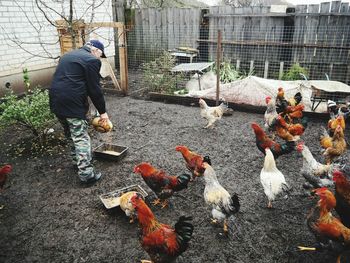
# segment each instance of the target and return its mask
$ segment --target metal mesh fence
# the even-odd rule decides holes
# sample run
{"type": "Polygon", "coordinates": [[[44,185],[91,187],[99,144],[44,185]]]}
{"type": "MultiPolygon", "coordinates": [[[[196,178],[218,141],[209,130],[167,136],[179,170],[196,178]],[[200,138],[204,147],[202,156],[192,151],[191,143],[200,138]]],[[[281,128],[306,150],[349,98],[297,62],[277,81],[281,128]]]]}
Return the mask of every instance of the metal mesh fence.
{"type": "MultiPolygon", "coordinates": [[[[217,56],[218,32],[221,31],[221,61],[238,77],[252,75],[264,78],[292,80],[302,79],[315,80],[332,80],[350,84],[350,27],[344,25],[310,26],[276,26],[256,27],[252,24],[238,32],[231,26],[214,27],[207,24],[200,24],[197,28],[181,27],[173,25],[164,28],[129,28],[127,36],[129,76],[130,81],[137,77],[144,86],[144,76],[145,66],[168,53],[174,60],[172,65],[164,61],[155,69],[154,74],[162,74],[179,64],[184,63],[216,62],[217,56]]],[[[188,72],[183,82],[177,85],[179,89],[184,88],[185,81],[189,79],[192,72],[188,72]]],[[[333,94],[333,96],[344,97],[350,94],[333,94]]],[[[213,66],[206,69],[216,71],[213,66]]]]}

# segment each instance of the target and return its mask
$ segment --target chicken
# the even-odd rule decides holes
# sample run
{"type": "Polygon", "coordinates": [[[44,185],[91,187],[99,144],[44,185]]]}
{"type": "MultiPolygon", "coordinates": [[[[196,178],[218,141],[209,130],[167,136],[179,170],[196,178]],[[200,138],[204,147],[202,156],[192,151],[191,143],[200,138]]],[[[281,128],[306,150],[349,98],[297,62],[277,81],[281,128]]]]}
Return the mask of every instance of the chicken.
{"type": "Polygon", "coordinates": [[[176,146],[175,150],[181,152],[182,155],[185,160],[187,169],[192,172],[192,180],[196,177],[201,176],[204,172],[203,163],[204,161],[210,164],[211,164],[211,161],[209,156],[205,156],[203,157],[195,152],[191,151],[188,147],[181,145],[180,146],[176,146]]]}
{"type": "Polygon", "coordinates": [[[131,202],[131,197],[135,195],[138,192],[134,191],[130,191],[123,194],[119,197],[120,207],[130,219],[130,223],[132,223],[134,222],[134,218],[135,212],[134,207],[131,202]]]}
{"type": "MultiPolygon", "coordinates": [[[[297,146],[297,151],[301,153],[303,158],[303,162],[301,170],[301,173],[310,185],[314,188],[328,187],[333,186],[333,182],[331,174],[333,168],[332,165],[328,165],[322,164],[316,161],[308,147],[301,142],[297,146]]],[[[304,185],[307,186],[309,185],[304,185]]]]}
{"type": "Polygon", "coordinates": [[[299,104],[302,98],[300,92],[296,93],[294,96],[293,102],[291,99],[291,103],[286,100],[284,96],[284,91],[282,87],[280,87],[277,94],[276,101],[277,112],[281,114],[283,115],[281,116],[288,115],[286,116],[289,120],[290,124],[294,119],[298,119],[302,118],[303,114],[304,106],[305,105],[299,104]]]}
{"type": "Polygon", "coordinates": [[[320,128],[322,129],[322,135],[320,137],[320,143],[322,148],[326,149],[330,147],[332,147],[332,136],[329,135],[327,131],[324,127],[320,128]]]}
{"type": "Polygon", "coordinates": [[[299,140],[300,136],[304,133],[305,129],[303,125],[299,123],[297,124],[287,124],[283,117],[279,115],[276,119],[276,123],[275,127],[277,135],[281,138],[286,141],[295,141],[299,140]]]}
{"type": "Polygon", "coordinates": [[[295,106],[299,104],[302,100],[302,96],[300,92],[297,92],[293,97],[288,100],[288,104],[291,106],[295,106]]]}
{"type": "MultiPolygon", "coordinates": [[[[190,217],[181,216],[174,227],[158,222],[151,210],[139,195],[136,194],[130,199],[137,213],[140,229],[140,242],[142,247],[149,255],[153,263],[169,263],[175,261],[177,257],[187,249],[193,233],[194,226],[189,221],[193,219],[190,217]]],[[[141,261],[144,262],[151,262],[149,261],[141,261]]]]}
{"type": "Polygon", "coordinates": [[[275,102],[269,96],[265,99],[267,106],[267,108],[264,115],[265,128],[268,128],[269,130],[273,130],[274,125],[275,125],[278,114],[276,110],[275,102]]]}
{"type": "Polygon", "coordinates": [[[289,119],[290,124],[291,123],[295,121],[293,120],[301,119],[303,116],[303,111],[305,107],[303,104],[299,104],[295,106],[287,106],[284,110],[284,114],[286,114],[289,119]]]}
{"type": "Polygon", "coordinates": [[[240,204],[238,196],[236,193],[230,195],[226,189],[221,186],[218,180],[215,172],[213,168],[207,163],[205,161],[203,165],[205,169],[203,176],[205,181],[204,198],[206,203],[212,207],[212,211],[211,211],[214,223],[223,222],[223,227],[224,233],[228,233],[228,220],[230,216],[232,216],[238,212],[240,208],[240,204]]]}
{"type": "Polygon", "coordinates": [[[278,91],[276,98],[276,107],[277,113],[283,113],[285,109],[289,105],[287,100],[285,99],[284,94],[284,90],[281,86],[280,88],[279,86],[278,91]]]}
{"type": "Polygon", "coordinates": [[[134,169],[134,173],[139,173],[142,177],[148,186],[154,191],[158,198],[154,203],[155,205],[161,203],[162,208],[166,207],[168,203],[167,199],[172,196],[174,192],[182,190],[186,188],[191,178],[191,176],[187,174],[182,174],[178,176],[171,176],[167,175],[164,171],[157,169],[150,164],[145,162],[138,164],[134,169]]]}
{"type": "Polygon", "coordinates": [[[206,102],[202,99],[199,99],[200,113],[201,117],[205,118],[208,122],[206,126],[203,128],[212,128],[214,123],[218,120],[220,120],[223,114],[228,110],[228,107],[223,101],[219,106],[213,107],[208,106],[206,102]]]}
{"type": "MultiPolygon", "coordinates": [[[[325,187],[314,190],[316,194],[320,198],[316,206],[312,209],[307,217],[307,223],[309,228],[315,235],[320,245],[314,248],[304,247],[299,247],[300,250],[317,250],[317,248],[322,248],[320,249],[328,248],[333,250],[336,249],[342,252],[350,249],[350,229],[343,225],[343,224],[338,218],[334,217],[331,210],[336,207],[336,199],[331,191],[330,191],[325,187]]],[[[340,262],[341,253],[338,257],[337,262],[340,262]]]]}
{"type": "Polygon", "coordinates": [[[6,182],[7,178],[7,176],[12,170],[12,166],[10,165],[6,165],[1,168],[0,169],[0,191],[2,191],[6,182]]]}
{"type": "Polygon", "coordinates": [[[261,127],[256,123],[252,123],[252,127],[254,131],[256,138],[256,144],[259,150],[265,155],[265,148],[270,148],[271,152],[272,152],[275,159],[279,157],[281,155],[289,153],[293,151],[295,147],[295,142],[293,141],[287,142],[283,144],[280,144],[276,142],[269,138],[261,127]]]}
{"type": "Polygon", "coordinates": [[[263,167],[260,174],[260,180],[262,185],[264,189],[264,192],[268,199],[268,208],[272,208],[272,201],[274,201],[277,195],[283,192],[288,190],[288,186],[286,182],[283,174],[277,169],[276,165],[275,160],[271,151],[269,148],[265,148],[266,154],[263,167]]]}
{"type": "Polygon", "coordinates": [[[334,132],[338,125],[340,125],[344,131],[345,129],[345,120],[344,115],[340,115],[337,117],[332,119],[332,117],[328,122],[328,133],[331,138],[334,134],[334,132]]]}
{"type": "Polygon", "coordinates": [[[342,222],[345,226],[349,228],[350,226],[350,182],[349,178],[347,178],[345,174],[340,171],[335,171],[333,174],[333,179],[335,183],[335,188],[336,206],[335,208],[342,222]]]}
{"type": "Polygon", "coordinates": [[[331,163],[335,158],[340,156],[341,155],[346,152],[346,142],[344,136],[344,132],[341,126],[339,125],[338,125],[334,132],[334,134],[330,141],[328,136],[323,137],[325,138],[321,138],[321,143],[323,147],[328,146],[323,154],[325,157],[327,164],[331,163]],[[326,140],[332,144],[324,144],[326,140]]]}

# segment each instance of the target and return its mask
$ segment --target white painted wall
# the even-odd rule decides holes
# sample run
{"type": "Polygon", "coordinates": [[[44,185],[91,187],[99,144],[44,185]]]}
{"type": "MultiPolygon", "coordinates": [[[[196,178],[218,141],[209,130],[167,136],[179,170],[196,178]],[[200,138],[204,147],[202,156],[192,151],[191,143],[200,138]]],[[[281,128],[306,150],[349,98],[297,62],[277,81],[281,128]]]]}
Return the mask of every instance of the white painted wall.
{"type": "MultiPolygon", "coordinates": [[[[30,76],[34,75],[39,78],[36,71],[41,70],[45,70],[52,74],[52,67],[56,66],[57,61],[39,56],[60,56],[60,49],[57,30],[49,23],[35,5],[35,0],[0,0],[0,89],[4,87],[4,83],[10,80],[15,83],[18,82],[16,75],[21,76],[23,68],[28,68],[30,76]],[[23,42],[22,46],[27,52],[16,45],[16,41],[23,42]],[[43,45],[39,44],[42,41],[43,45]]],[[[93,9],[94,13],[92,13],[92,8],[88,8],[91,4],[93,0],[74,0],[75,18],[82,18],[86,22],[90,22],[93,16],[93,22],[108,22],[113,21],[111,0],[95,0],[97,5],[103,2],[101,6],[93,9]]],[[[100,28],[90,35],[90,39],[98,39],[104,43],[106,47],[106,56],[114,56],[115,52],[113,38],[113,28],[100,28]]],[[[69,10],[68,5],[69,0],[53,1],[44,0],[45,3],[60,14],[64,14],[67,18],[69,10]]],[[[45,14],[52,20],[59,20],[60,16],[52,11],[45,14]]]]}

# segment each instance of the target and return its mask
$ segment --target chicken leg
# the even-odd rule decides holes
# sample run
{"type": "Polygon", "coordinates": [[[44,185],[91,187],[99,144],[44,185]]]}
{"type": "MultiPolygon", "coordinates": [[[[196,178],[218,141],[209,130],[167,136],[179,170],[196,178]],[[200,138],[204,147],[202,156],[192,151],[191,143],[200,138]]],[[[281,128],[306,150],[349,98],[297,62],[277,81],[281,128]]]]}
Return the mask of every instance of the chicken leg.
{"type": "Polygon", "coordinates": [[[269,201],[267,207],[267,208],[271,209],[272,207],[272,203],[273,202],[269,201]]]}
{"type": "Polygon", "coordinates": [[[228,226],[227,219],[225,219],[223,225],[223,230],[226,235],[228,234],[228,226]]]}
{"type": "Polygon", "coordinates": [[[160,205],[162,209],[168,206],[168,201],[166,200],[161,201],[161,199],[157,198],[159,199],[154,200],[152,203],[154,206],[159,205],[160,205]]]}

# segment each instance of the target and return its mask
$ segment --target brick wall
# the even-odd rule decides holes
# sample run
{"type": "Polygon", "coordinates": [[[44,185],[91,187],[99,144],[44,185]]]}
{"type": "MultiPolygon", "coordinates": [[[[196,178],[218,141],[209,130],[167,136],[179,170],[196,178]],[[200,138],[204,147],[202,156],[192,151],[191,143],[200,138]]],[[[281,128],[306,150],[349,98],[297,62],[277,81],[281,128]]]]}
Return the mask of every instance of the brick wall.
{"type": "MultiPolygon", "coordinates": [[[[27,68],[30,72],[55,66],[57,61],[44,57],[51,56],[55,57],[60,55],[60,48],[58,40],[58,34],[56,28],[49,24],[43,15],[36,6],[34,0],[0,0],[0,79],[14,74],[21,73],[23,68],[27,68]],[[17,45],[21,44],[22,48],[17,45]]],[[[106,56],[113,56],[115,52],[113,38],[113,28],[99,28],[89,38],[97,38],[106,44],[106,56]]],[[[94,9],[93,22],[106,22],[113,21],[111,0],[105,0],[102,5],[94,9]]],[[[84,19],[87,23],[91,20],[92,9],[87,5],[85,0],[74,0],[74,7],[78,17],[84,19]]],[[[64,14],[67,18],[69,10],[67,0],[65,5],[52,1],[41,1],[46,3],[60,14],[64,14]]],[[[53,21],[61,19],[57,13],[47,11],[46,15],[53,21]]],[[[95,1],[98,4],[102,1],[95,1]]]]}

